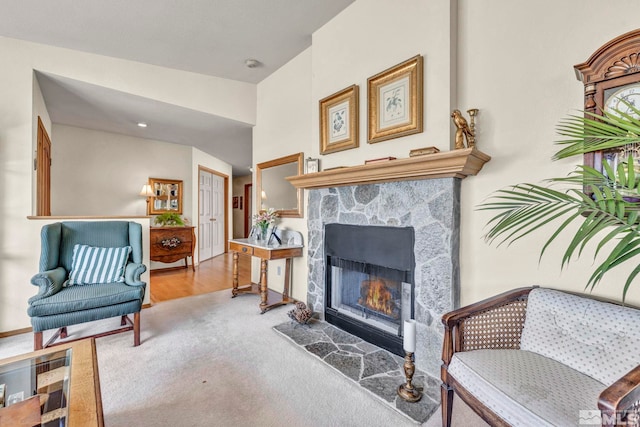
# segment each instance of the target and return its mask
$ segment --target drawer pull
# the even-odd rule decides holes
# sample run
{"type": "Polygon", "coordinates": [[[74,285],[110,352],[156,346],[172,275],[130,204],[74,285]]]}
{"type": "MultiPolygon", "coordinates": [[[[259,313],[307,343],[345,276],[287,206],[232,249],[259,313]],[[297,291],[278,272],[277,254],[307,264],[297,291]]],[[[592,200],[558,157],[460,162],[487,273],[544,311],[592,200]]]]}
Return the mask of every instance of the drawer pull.
{"type": "Polygon", "coordinates": [[[247,248],[245,247],[243,247],[242,250],[242,252],[247,252],[247,248]]]}

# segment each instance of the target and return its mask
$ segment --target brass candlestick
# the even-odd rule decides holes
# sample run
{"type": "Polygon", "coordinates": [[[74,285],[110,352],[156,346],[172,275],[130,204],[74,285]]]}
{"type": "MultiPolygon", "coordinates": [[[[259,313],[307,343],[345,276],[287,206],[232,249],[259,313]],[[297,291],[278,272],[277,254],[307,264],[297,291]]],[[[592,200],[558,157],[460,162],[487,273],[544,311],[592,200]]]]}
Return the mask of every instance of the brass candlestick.
{"type": "Polygon", "coordinates": [[[415,370],[415,366],[413,361],[413,357],[414,353],[410,352],[406,352],[404,365],[403,365],[407,381],[405,384],[401,384],[398,388],[398,395],[405,400],[409,402],[416,402],[420,400],[422,396],[422,393],[412,386],[412,380],[415,370]]]}
{"type": "Polygon", "coordinates": [[[468,113],[470,117],[470,127],[471,135],[468,140],[468,147],[471,148],[475,147],[475,116],[478,114],[479,110],[475,108],[467,110],[468,113]]]}

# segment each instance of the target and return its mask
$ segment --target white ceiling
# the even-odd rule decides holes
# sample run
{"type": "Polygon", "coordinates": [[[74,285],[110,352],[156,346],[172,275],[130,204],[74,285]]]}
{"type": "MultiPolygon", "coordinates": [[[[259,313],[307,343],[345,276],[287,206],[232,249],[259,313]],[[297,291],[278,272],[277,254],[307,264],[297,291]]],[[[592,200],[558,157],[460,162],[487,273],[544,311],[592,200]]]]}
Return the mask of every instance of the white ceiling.
{"type": "MultiPolygon", "coordinates": [[[[311,45],[311,34],[355,0],[115,0],[87,0],[80,2],[76,0],[0,0],[0,36],[14,38],[252,83],[259,82],[311,45]],[[257,59],[262,65],[251,69],[243,65],[247,58],[257,59]]],[[[170,105],[54,75],[39,73],[38,77],[52,122],[195,146],[233,165],[235,175],[246,175],[251,161],[251,127],[238,122],[170,105]],[[149,126],[145,132],[131,124],[132,120],[148,120],[149,126]]]]}

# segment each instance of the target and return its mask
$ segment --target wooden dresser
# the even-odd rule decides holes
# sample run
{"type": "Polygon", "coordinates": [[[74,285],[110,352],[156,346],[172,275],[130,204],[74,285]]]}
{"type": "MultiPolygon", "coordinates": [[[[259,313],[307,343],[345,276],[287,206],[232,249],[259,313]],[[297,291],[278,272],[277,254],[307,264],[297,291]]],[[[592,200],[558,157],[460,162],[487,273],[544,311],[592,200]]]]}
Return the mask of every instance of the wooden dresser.
{"type": "Polygon", "coordinates": [[[150,227],[150,260],[168,263],[177,261],[181,259],[185,259],[185,268],[188,268],[188,257],[191,257],[193,271],[195,271],[195,267],[193,259],[196,241],[194,226],[183,226],[179,227],[150,227]]]}

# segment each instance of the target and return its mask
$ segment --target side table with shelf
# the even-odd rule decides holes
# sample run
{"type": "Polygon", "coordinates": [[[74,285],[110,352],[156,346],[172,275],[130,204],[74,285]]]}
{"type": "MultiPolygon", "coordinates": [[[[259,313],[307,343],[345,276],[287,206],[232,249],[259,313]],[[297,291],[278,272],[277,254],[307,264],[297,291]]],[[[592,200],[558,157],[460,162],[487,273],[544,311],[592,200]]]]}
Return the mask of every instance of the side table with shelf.
{"type": "Polygon", "coordinates": [[[280,245],[270,245],[245,239],[233,239],[229,241],[229,248],[233,253],[233,280],[232,299],[241,293],[260,294],[261,300],[259,306],[262,314],[274,307],[291,303],[296,303],[294,299],[290,297],[290,278],[291,262],[292,258],[302,256],[303,245],[302,244],[302,237],[300,233],[286,230],[281,237],[283,242],[288,242],[287,231],[291,237],[291,243],[284,243],[280,245]],[[284,288],[281,300],[269,303],[268,298],[269,293],[267,280],[268,260],[285,259],[286,261],[284,273],[284,288]],[[260,275],[260,284],[251,283],[239,288],[238,277],[238,261],[240,254],[260,258],[261,262],[260,275]]]}

